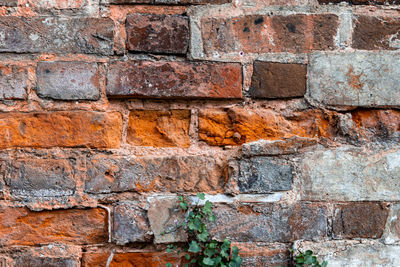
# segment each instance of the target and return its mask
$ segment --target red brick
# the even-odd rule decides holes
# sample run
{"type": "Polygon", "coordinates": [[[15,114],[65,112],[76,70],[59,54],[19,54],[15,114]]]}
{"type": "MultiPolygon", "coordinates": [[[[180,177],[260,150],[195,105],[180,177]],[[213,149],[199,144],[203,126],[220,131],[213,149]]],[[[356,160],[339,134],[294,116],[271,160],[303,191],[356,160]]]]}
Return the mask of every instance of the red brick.
{"type": "Polygon", "coordinates": [[[355,25],[353,33],[353,48],[367,50],[394,50],[400,48],[400,36],[397,35],[400,30],[400,18],[392,17],[381,17],[367,16],[361,15],[355,18],[354,25],[355,25]]]}
{"type": "MultiPolygon", "coordinates": [[[[156,267],[165,266],[169,262],[174,266],[181,266],[182,260],[181,258],[177,257],[175,253],[158,252],[118,252],[114,254],[110,263],[108,266],[111,267],[131,266],[144,267],[156,267]]],[[[83,254],[82,263],[82,267],[91,267],[106,266],[108,260],[110,256],[111,252],[88,252],[83,254]]]]}
{"type": "Polygon", "coordinates": [[[340,204],[335,206],[335,213],[333,221],[333,235],[337,238],[380,238],[383,233],[388,215],[388,208],[384,203],[365,202],[361,203],[340,204]]]}
{"type": "Polygon", "coordinates": [[[77,112],[59,112],[37,113],[4,113],[0,114],[0,148],[21,147],[34,147],[38,148],[59,147],[80,147],[103,148],[116,148],[120,146],[122,131],[122,119],[121,114],[114,112],[108,113],[75,111],[77,112]]]}
{"type": "Polygon", "coordinates": [[[242,98],[242,80],[241,65],[236,63],[177,62],[169,61],[160,61],[156,62],[146,61],[137,61],[117,62],[110,63],[108,74],[107,96],[111,97],[131,97],[154,98],[209,98],[213,99],[234,98],[242,98]]]}
{"type": "Polygon", "coordinates": [[[15,208],[2,206],[0,209],[0,244],[5,245],[35,245],[56,242],[60,242],[78,244],[92,244],[105,242],[108,240],[107,215],[105,210],[96,208],[83,210],[78,209],[64,210],[42,211],[38,212],[30,211],[25,208],[15,208]]]}
{"type": "Polygon", "coordinates": [[[189,23],[187,17],[179,15],[139,14],[127,15],[126,27],[127,35],[127,50],[136,51],[158,53],[163,53],[184,54],[187,52],[189,40],[189,23]]]}
{"type": "Polygon", "coordinates": [[[110,0],[110,3],[115,4],[160,4],[158,5],[165,4],[171,5],[174,4],[182,5],[189,4],[197,5],[210,4],[218,4],[229,3],[233,0],[110,0]]]}
{"type": "Polygon", "coordinates": [[[400,2],[399,0],[319,0],[317,1],[321,4],[327,4],[332,3],[336,4],[337,3],[346,2],[351,3],[357,5],[374,5],[393,4],[399,4],[400,2]]]}
{"type": "Polygon", "coordinates": [[[237,246],[239,249],[239,254],[242,259],[242,266],[262,267],[269,266],[287,266],[290,256],[289,250],[289,246],[284,244],[268,243],[232,243],[232,246],[237,246]]]}
{"type": "Polygon", "coordinates": [[[337,32],[338,22],[338,16],[329,14],[319,15],[307,15],[299,14],[297,15],[279,16],[251,15],[231,18],[227,19],[223,18],[206,18],[202,20],[202,34],[205,53],[211,55],[215,52],[237,52],[242,51],[246,53],[287,52],[307,52],[315,50],[325,50],[334,48],[334,38],[337,32]]]}
{"type": "Polygon", "coordinates": [[[300,64],[290,64],[255,61],[254,64],[253,73],[250,91],[251,96],[255,98],[280,98],[303,97],[306,91],[306,80],[307,70],[306,65],[300,64]]]}

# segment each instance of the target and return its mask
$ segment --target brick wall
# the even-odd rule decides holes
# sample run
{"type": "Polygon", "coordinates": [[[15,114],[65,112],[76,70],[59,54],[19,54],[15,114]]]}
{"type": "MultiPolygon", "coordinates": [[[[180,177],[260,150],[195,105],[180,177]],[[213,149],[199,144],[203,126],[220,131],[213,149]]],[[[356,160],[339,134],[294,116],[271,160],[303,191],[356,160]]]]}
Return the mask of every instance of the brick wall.
{"type": "Polygon", "coordinates": [[[193,195],[201,191],[214,203],[217,220],[210,228],[217,239],[228,237],[239,247],[245,266],[275,266],[287,263],[289,247],[312,249],[331,266],[400,266],[400,12],[397,0],[66,0],[0,0],[0,266],[163,266],[169,261],[179,266],[181,258],[165,252],[166,242],[184,241],[182,234],[161,235],[162,230],[176,219],[172,211],[178,194],[193,195]]]}

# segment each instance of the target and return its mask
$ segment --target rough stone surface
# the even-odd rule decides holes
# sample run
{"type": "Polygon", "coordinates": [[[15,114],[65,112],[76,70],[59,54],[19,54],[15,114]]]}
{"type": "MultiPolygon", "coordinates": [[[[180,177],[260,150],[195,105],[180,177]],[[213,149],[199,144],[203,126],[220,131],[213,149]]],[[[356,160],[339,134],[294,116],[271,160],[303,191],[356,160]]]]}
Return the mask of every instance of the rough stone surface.
{"type": "Polygon", "coordinates": [[[400,242],[400,204],[393,204],[391,208],[387,222],[386,228],[383,237],[386,244],[392,244],[398,242],[400,242]]]}
{"type": "Polygon", "coordinates": [[[119,147],[121,141],[122,125],[122,119],[120,114],[115,112],[108,113],[71,111],[73,112],[66,112],[24,113],[0,114],[0,148],[21,147],[75,147],[112,148],[119,147]]]}
{"type": "Polygon", "coordinates": [[[394,267],[399,266],[400,262],[399,254],[400,256],[400,246],[386,246],[378,241],[371,242],[349,241],[329,241],[314,243],[306,241],[302,241],[295,244],[295,249],[299,249],[302,251],[309,249],[316,253],[319,259],[328,261],[328,266],[333,267],[338,267],[347,266],[351,267],[368,266],[377,266],[394,267]]]}
{"type": "Polygon", "coordinates": [[[238,162],[239,170],[237,177],[234,176],[230,177],[230,183],[237,184],[240,193],[251,193],[264,194],[276,191],[287,191],[292,189],[293,171],[293,167],[287,161],[270,157],[253,157],[249,159],[242,159],[238,162]]]}
{"type": "Polygon", "coordinates": [[[221,240],[227,238],[233,241],[248,242],[289,242],[300,239],[310,240],[324,237],[327,233],[327,227],[326,208],[322,205],[315,203],[312,204],[298,203],[294,205],[287,206],[276,204],[270,204],[247,206],[239,206],[235,208],[223,205],[219,205],[214,208],[214,212],[217,218],[214,224],[211,225],[210,232],[216,239],[221,240]]]}
{"type": "Polygon", "coordinates": [[[335,212],[333,222],[333,234],[335,238],[381,238],[388,216],[388,210],[385,203],[367,202],[361,202],[363,203],[340,204],[335,206],[335,212]]]}
{"type": "Polygon", "coordinates": [[[290,64],[255,61],[253,67],[253,73],[250,91],[251,96],[255,98],[282,98],[303,97],[306,92],[306,83],[307,69],[305,64],[290,64]]]}
{"type": "Polygon", "coordinates": [[[307,153],[304,158],[301,167],[302,173],[301,177],[302,185],[302,199],[309,200],[326,200],[349,201],[377,200],[398,201],[400,197],[400,190],[398,178],[400,174],[400,150],[396,149],[386,150],[358,148],[345,146],[340,148],[322,151],[316,151],[307,153]]]}
{"type": "Polygon", "coordinates": [[[386,4],[384,5],[391,4],[399,4],[400,2],[399,0],[319,0],[317,1],[321,4],[327,4],[332,3],[337,4],[335,3],[347,2],[356,5],[381,5],[386,4]]]}
{"type": "Polygon", "coordinates": [[[296,136],[309,138],[328,137],[331,135],[333,130],[330,123],[333,119],[329,114],[319,110],[307,110],[290,112],[290,115],[286,116],[271,109],[252,109],[237,107],[232,108],[200,110],[199,115],[199,139],[211,145],[238,145],[262,139],[271,140],[277,140],[289,138],[296,136]]]}
{"type": "Polygon", "coordinates": [[[160,53],[184,54],[187,52],[189,40],[189,23],[187,17],[179,15],[169,15],[147,14],[132,14],[127,16],[126,26],[127,34],[127,46],[128,50],[136,51],[160,53]]]}
{"type": "Polygon", "coordinates": [[[197,192],[214,192],[222,190],[225,183],[225,179],[223,172],[223,164],[216,157],[198,156],[182,156],[148,157],[137,158],[133,157],[107,157],[99,155],[88,159],[88,165],[87,180],[85,184],[85,191],[91,193],[104,193],[129,191],[144,192],[180,192],[184,191],[197,192]]]}
{"type": "Polygon", "coordinates": [[[100,96],[100,75],[97,63],[65,62],[39,62],[36,73],[37,73],[37,92],[40,97],[62,100],[97,100],[100,96]]]}
{"type": "Polygon", "coordinates": [[[203,41],[204,52],[209,55],[216,53],[242,52],[247,53],[288,52],[307,52],[315,50],[325,50],[334,48],[334,38],[337,32],[338,22],[338,17],[332,14],[320,15],[307,15],[297,14],[295,15],[280,16],[252,15],[228,18],[204,18],[201,22],[201,29],[203,41]]]}
{"type": "Polygon", "coordinates": [[[20,160],[12,161],[8,167],[8,168],[5,178],[7,184],[10,188],[12,194],[17,196],[38,197],[52,197],[74,195],[76,184],[74,177],[74,168],[69,160],[51,159],[22,159],[20,160]]]}
{"type": "MultiPolygon", "coordinates": [[[[181,266],[183,260],[178,256],[174,253],[161,252],[157,251],[153,251],[147,252],[148,251],[140,252],[118,252],[114,253],[110,262],[108,266],[111,267],[131,266],[134,267],[144,266],[149,267],[156,267],[165,266],[168,262],[172,264],[172,266],[181,266]]],[[[82,267],[91,267],[106,266],[107,263],[111,254],[111,250],[107,252],[91,252],[83,253],[82,263],[82,267]]]]}
{"type": "Polygon", "coordinates": [[[28,68],[14,65],[6,65],[0,64],[0,100],[11,99],[26,99],[27,95],[28,83],[28,68]]]}
{"type": "Polygon", "coordinates": [[[0,0],[0,6],[15,7],[18,5],[18,0],[0,0]]]}
{"type": "Polygon", "coordinates": [[[281,140],[260,140],[248,143],[242,145],[242,154],[245,156],[272,156],[279,155],[292,154],[300,152],[306,148],[317,144],[317,139],[312,138],[308,138],[293,136],[293,137],[281,140]]]}
{"type": "Polygon", "coordinates": [[[111,97],[132,97],[155,98],[242,98],[242,77],[240,64],[234,63],[208,63],[202,62],[198,63],[186,62],[158,61],[159,62],[143,61],[133,61],[121,62],[115,61],[110,64],[108,75],[107,95],[111,97]]]}
{"type": "Polygon", "coordinates": [[[400,62],[397,54],[378,52],[335,53],[315,53],[311,55],[309,66],[308,81],[308,95],[311,99],[327,105],[338,106],[361,106],[366,107],[389,106],[400,106],[400,91],[396,90],[400,83],[400,70],[399,66],[400,62]]]}
{"type": "Polygon", "coordinates": [[[150,223],[151,229],[154,233],[155,243],[165,243],[182,242],[186,241],[185,231],[181,228],[178,228],[178,225],[182,223],[184,218],[184,214],[179,207],[179,203],[177,198],[158,198],[160,199],[155,199],[150,203],[150,207],[148,211],[148,218],[150,223]]]}
{"type": "Polygon", "coordinates": [[[107,225],[107,214],[105,210],[98,208],[82,210],[78,209],[33,212],[25,208],[19,208],[7,207],[3,205],[0,208],[0,245],[34,245],[51,243],[56,242],[63,242],[77,244],[94,244],[104,242],[108,240],[107,225]]]}
{"type": "Polygon", "coordinates": [[[139,146],[168,147],[190,147],[189,129],[191,114],[191,110],[174,110],[166,111],[144,110],[134,110],[130,112],[128,125],[127,138],[127,142],[132,145],[139,146]]]}
{"type": "Polygon", "coordinates": [[[124,245],[131,242],[142,242],[149,241],[151,237],[149,233],[150,229],[149,223],[147,219],[147,212],[138,206],[139,203],[132,202],[128,203],[121,203],[114,207],[113,228],[113,241],[120,245],[124,245]]]}
{"type": "Polygon", "coordinates": [[[94,53],[106,55],[111,55],[113,52],[113,32],[114,24],[111,19],[103,18],[72,18],[42,17],[33,17],[31,18],[21,17],[1,16],[0,21],[0,52],[35,53],[45,52],[72,53],[86,53],[90,54],[94,53]]]}

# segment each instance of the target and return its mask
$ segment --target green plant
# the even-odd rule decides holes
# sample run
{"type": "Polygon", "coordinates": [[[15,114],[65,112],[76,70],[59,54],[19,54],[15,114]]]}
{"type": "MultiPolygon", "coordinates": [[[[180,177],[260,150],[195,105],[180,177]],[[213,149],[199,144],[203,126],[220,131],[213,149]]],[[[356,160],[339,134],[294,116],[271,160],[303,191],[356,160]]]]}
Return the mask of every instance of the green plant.
{"type": "MultiPolygon", "coordinates": [[[[290,250],[292,262],[287,266],[292,267],[325,267],[329,264],[328,263],[327,261],[322,261],[324,262],[320,263],[315,255],[313,255],[313,251],[309,250],[308,250],[304,253],[300,252],[296,255],[293,250],[290,250]]],[[[281,266],[276,266],[279,267],[281,266]]]]}
{"type": "MultiPolygon", "coordinates": [[[[207,200],[203,206],[199,205],[198,201],[193,205],[186,200],[183,196],[179,196],[178,198],[180,210],[185,214],[185,219],[174,231],[178,231],[178,228],[183,228],[187,235],[187,240],[186,245],[183,249],[184,256],[189,263],[185,263],[185,267],[192,266],[211,267],[240,267],[242,260],[238,254],[240,250],[235,246],[231,248],[231,242],[226,239],[222,242],[220,242],[211,238],[206,225],[209,222],[214,222],[216,218],[212,210],[213,206],[211,202],[207,200]]],[[[183,251],[175,245],[168,245],[167,252],[175,251],[179,255],[183,251]]],[[[200,200],[205,200],[205,195],[202,193],[198,193],[197,196],[200,200]]],[[[166,267],[172,267],[171,263],[167,263],[166,267]]]]}

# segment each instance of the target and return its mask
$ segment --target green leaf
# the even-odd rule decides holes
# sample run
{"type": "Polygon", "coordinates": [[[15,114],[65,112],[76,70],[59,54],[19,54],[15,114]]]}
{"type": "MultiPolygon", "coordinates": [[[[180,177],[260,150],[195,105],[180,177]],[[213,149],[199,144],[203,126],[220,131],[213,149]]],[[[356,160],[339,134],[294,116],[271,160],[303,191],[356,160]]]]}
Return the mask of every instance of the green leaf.
{"type": "Polygon", "coordinates": [[[183,197],[182,196],[178,196],[178,200],[181,202],[183,202],[183,197]]]}
{"type": "Polygon", "coordinates": [[[172,267],[172,264],[168,262],[166,265],[168,267],[172,267]]]}
{"type": "Polygon", "coordinates": [[[197,242],[193,240],[193,242],[192,240],[189,246],[189,250],[188,251],[193,253],[197,253],[201,251],[201,249],[197,242]]]}
{"type": "Polygon", "coordinates": [[[214,260],[208,257],[207,257],[203,259],[203,263],[209,266],[213,266],[214,264],[214,260]]]}
{"type": "Polygon", "coordinates": [[[187,210],[188,206],[188,204],[185,200],[185,202],[180,202],[179,204],[182,210],[187,210]]]}
{"type": "Polygon", "coordinates": [[[236,257],[238,255],[239,251],[238,247],[236,246],[235,245],[232,249],[232,253],[233,257],[236,257]]]}
{"type": "Polygon", "coordinates": [[[167,253],[171,253],[173,251],[169,248],[166,249],[167,253]]]}
{"type": "Polygon", "coordinates": [[[307,250],[305,254],[305,255],[310,256],[314,253],[310,250],[307,250]]]}
{"type": "Polygon", "coordinates": [[[186,262],[185,267],[189,267],[189,264],[187,263],[186,262]]]}
{"type": "Polygon", "coordinates": [[[304,263],[304,259],[303,256],[297,256],[296,258],[296,262],[300,264],[303,264],[304,263]]]}
{"type": "Polygon", "coordinates": [[[209,221],[214,222],[216,220],[216,216],[215,215],[211,215],[210,217],[209,215],[209,221]]]}
{"type": "Polygon", "coordinates": [[[206,242],[208,239],[209,235],[206,229],[203,233],[197,235],[197,238],[202,242],[206,242]]]}
{"type": "Polygon", "coordinates": [[[197,197],[201,200],[205,200],[205,194],[203,193],[197,193],[197,197]]]}
{"type": "Polygon", "coordinates": [[[327,261],[323,261],[321,265],[321,267],[325,267],[329,264],[328,263],[327,261]]]}
{"type": "Polygon", "coordinates": [[[202,209],[202,212],[207,215],[211,216],[212,214],[212,204],[211,202],[207,200],[205,204],[202,209]]]}
{"type": "Polygon", "coordinates": [[[190,254],[185,254],[185,256],[186,260],[190,260],[191,257],[190,254]]]}

